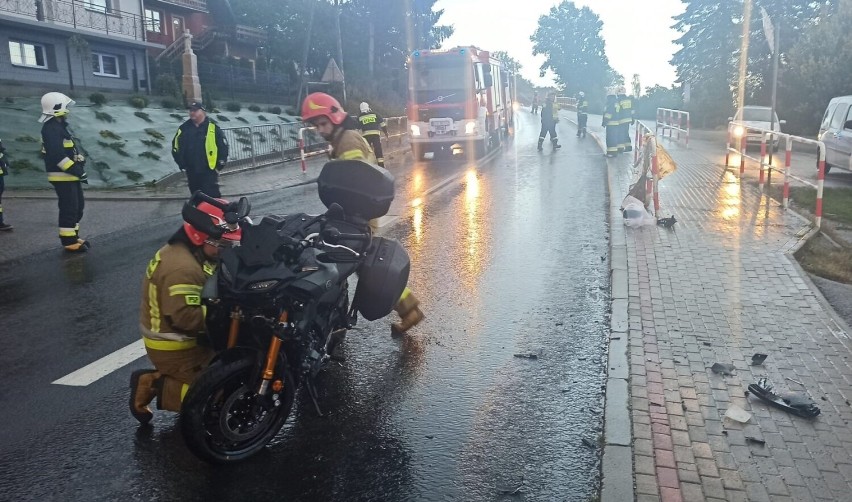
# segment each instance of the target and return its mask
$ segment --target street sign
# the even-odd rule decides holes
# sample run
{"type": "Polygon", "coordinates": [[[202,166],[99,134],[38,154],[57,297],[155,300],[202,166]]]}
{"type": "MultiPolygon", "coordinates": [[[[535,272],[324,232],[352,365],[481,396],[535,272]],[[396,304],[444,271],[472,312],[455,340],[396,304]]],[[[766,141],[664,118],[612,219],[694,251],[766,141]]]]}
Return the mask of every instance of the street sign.
{"type": "Polygon", "coordinates": [[[771,19],[768,14],[764,7],[761,7],[762,22],[763,26],[763,30],[770,48],[770,51],[774,53],[775,49],[774,37],[774,27],[772,23],[771,19]]]}
{"type": "Polygon", "coordinates": [[[344,78],[343,74],[333,58],[331,58],[325,70],[321,80],[323,82],[343,82],[344,78]]]}

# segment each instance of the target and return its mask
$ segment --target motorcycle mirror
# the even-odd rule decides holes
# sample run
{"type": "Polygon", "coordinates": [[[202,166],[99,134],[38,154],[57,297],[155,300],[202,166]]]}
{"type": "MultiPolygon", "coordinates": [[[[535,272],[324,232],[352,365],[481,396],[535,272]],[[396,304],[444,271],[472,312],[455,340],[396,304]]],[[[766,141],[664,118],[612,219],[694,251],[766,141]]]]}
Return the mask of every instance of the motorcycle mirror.
{"type": "Polygon", "coordinates": [[[326,215],[329,219],[341,220],[345,220],[345,213],[343,208],[339,204],[335,202],[330,205],[327,210],[326,215]]]}
{"type": "Polygon", "coordinates": [[[240,219],[244,218],[250,214],[251,207],[250,203],[246,197],[241,197],[238,202],[237,209],[237,214],[240,219]]]}

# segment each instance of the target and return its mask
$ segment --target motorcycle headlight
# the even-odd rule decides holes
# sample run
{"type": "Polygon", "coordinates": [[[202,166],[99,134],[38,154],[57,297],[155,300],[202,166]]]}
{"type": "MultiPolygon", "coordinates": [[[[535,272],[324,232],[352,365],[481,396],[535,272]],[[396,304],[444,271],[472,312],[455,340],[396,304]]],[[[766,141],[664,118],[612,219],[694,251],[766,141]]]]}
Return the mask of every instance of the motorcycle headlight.
{"type": "Polygon", "coordinates": [[[260,281],[249,284],[248,289],[255,291],[261,291],[266,290],[272,288],[280,282],[277,280],[268,280],[266,281],[260,281]]]}

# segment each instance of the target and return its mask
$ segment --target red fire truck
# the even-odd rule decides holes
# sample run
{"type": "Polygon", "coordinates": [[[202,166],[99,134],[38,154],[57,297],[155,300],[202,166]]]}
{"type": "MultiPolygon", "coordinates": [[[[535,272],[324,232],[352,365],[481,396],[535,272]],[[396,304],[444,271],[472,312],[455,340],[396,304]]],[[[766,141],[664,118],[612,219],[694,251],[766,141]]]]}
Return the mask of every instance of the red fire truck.
{"type": "Polygon", "coordinates": [[[409,56],[409,94],[407,114],[412,152],[417,161],[430,151],[436,157],[444,152],[455,155],[463,154],[467,158],[480,158],[500,146],[513,130],[513,106],[515,94],[515,79],[502,62],[490,56],[489,52],[473,47],[458,47],[445,50],[416,50],[409,56]]]}

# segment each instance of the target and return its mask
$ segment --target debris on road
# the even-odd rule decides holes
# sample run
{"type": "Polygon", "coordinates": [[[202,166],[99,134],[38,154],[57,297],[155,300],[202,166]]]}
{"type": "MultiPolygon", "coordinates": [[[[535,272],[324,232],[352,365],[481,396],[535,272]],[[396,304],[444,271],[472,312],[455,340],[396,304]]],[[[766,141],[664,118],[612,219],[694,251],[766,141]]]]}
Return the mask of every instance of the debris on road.
{"type": "Polygon", "coordinates": [[[672,217],[666,218],[661,218],[657,220],[657,225],[662,225],[666,228],[672,228],[673,226],[677,221],[674,215],[670,216],[672,217]]]}
{"type": "Polygon", "coordinates": [[[731,405],[726,411],[724,416],[733,420],[740,423],[746,423],[751,419],[751,414],[743,409],[736,405],[731,405]]]}
{"type": "Polygon", "coordinates": [[[587,438],[583,438],[582,441],[583,444],[591,449],[596,449],[597,445],[591,440],[587,438]]]}
{"type": "Polygon", "coordinates": [[[734,365],[730,364],[720,363],[716,362],[718,363],[714,363],[711,369],[714,373],[725,375],[732,375],[735,369],[734,365]]]}
{"type": "Polygon", "coordinates": [[[757,353],[756,353],[752,356],[751,360],[752,359],[751,365],[754,366],[762,365],[765,360],[768,356],[767,354],[757,353]]]}
{"type": "Polygon", "coordinates": [[[519,358],[534,359],[532,360],[538,359],[538,355],[533,353],[517,353],[513,355],[515,356],[514,357],[519,358]]]}
{"type": "Polygon", "coordinates": [[[765,440],[749,436],[745,436],[745,438],[744,438],[747,442],[752,443],[758,444],[762,446],[766,444],[765,440]]]}
{"type": "Polygon", "coordinates": [[[785,380],[787,380],[797,384],[803,387],[805,386],[804,383],[797,380],[793,379],[789,377],[785,377],[785,380]]]}
{"type": "Polygon", "coordinates": [[[762,400],[775,407],[800,417],[807,418],[813,418],[819,415],[821,411],[808,396],[802,393],[788,393],[781,395],[776,394],[766,378],[760,378],[756,384],[750,384],[748,388],[750,392],[762,400]]]}

